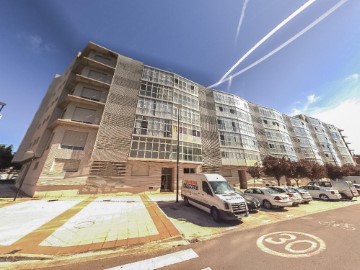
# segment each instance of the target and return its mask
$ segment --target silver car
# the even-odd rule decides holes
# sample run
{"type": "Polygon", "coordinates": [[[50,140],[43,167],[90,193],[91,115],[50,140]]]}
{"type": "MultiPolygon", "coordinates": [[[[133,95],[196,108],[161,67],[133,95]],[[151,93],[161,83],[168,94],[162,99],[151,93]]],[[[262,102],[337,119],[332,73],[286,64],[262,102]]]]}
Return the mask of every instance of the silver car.
{"type": "Polygon", "coordinates": [[[304,203],[306,204],[310,202],[311,200],[312,202],[312,197],[309,192],[299,187],[288,187],[291,191],[296,192],[301,195],[303,202],[304,203]]]}
{"type": "Polygon", "coordinates": [[[263,206],[267,209],[276,208],[282,208],[287,207],[292,205],[292,201],[290,199],[288,195],[274,191],[274,190],[267,188],[250,188],[244,191],[245,194],[248,194],[258,199],[263,206]]]}
{"type": "Polygon", "coordinates": [[[303,186],[302,188],[309,192],[313,198],[318,198],[325,201],[328,200],[339,200],[341,199],[341,195],[340,194],[337,190],[330,188],[321,187],[317,186],[313,185],[315,186],[308,185],[310,186],[303,186]]]}

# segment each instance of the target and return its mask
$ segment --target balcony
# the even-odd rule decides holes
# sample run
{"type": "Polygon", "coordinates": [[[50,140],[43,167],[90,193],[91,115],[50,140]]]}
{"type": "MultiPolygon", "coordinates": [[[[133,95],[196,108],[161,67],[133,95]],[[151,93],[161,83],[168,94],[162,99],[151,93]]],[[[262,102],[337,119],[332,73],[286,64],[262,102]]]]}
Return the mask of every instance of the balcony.
{"type": "Polygon", "coordinates": [[[104,108],[105,104],[105,103],[98,101],[85,98],[78,96],[68,94],[59,104],[58,106],[63,109],[66,108],[67,105],[72,102],[81,104],[88,105],[98,108],[104,108]]]}
{"type": "Polygon", "coordinates": [[[83,69],[84,67],[88,67],[104,72],[111,74],[113,74],[115,70],[115,68],[111,66],[107,65],[103,63],[87,57],[81,57],[76,63],[73,68],[73,71],[76,73],[80,73],[83,69]]]}
{"type": "Polygon", "coordinates": [[[97,129],[99,128],[99,124],[95,124],[82,122],[75,121],[68,119],[56,119],[56,120],[52,122],[49,126],[50,129],[53,129],[57,127],[57,126],[64,125],[76,127],[86,128],[97,129]]]}

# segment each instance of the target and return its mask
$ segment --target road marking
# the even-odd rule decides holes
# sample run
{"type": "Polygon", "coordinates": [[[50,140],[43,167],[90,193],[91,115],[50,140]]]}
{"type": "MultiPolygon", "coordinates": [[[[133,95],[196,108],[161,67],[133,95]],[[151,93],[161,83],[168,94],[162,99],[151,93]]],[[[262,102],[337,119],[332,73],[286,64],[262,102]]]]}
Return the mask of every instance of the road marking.
{"type": "Polygon", "coordinates": [[[209,267],[205,268],[201,270],[213,270],[209,267]]]}
{"type": "Polygon", "coordinates": [[[32,200],[0,208],[0,245],[9,246],[50,221],[59,215],[83,201],[80,198],[76,200],[62,201],[54,201],[50,202],[46,200],[32,200]]]}
{"type": "Polygon", "coordinates": [[[301,232],[284,231],[280,232],[275,232],[264,235],[257,239],[257,246],[263,251],[270,254],[278,256],[290,258],[294,258],[309,257],[318,254],[326,249],[326,246],[324,241],[318,237],[313,235],[301,232]],[[302,249],[297,248],[295,247],[301,245],[302,249]]]}
{"type": "Polygon", "coordinates": [[[321,225],[324,225],[329,227],[340,228],[346,230],[352,231],[356,230],[355,226],[353,224],[345,223],[336,223],[336,221],[319,221],[320,226],[321,225]]]}
{"type": "Polygon", "coordinates": [[[106,269],[108,270],[152,270],[157,269],[185,261],[199,257],[198,256],[193,249],[188,249],[186,250],[185,250],[169,254],[140,261],[120,266],[118,266],[111,268],[106,269]]]}

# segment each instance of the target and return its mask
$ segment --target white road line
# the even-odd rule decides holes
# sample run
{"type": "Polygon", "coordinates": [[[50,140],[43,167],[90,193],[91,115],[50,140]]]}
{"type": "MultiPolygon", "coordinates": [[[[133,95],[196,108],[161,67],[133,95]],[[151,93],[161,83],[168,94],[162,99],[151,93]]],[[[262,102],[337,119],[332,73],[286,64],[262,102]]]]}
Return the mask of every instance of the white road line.
{"type": "Polygon", "coordinates": [[[201,270],[213,270],[209,267],[205,268],[201,270]]]}
{"type": "Polygon", "coordinates": [[[185,261],[192,259],[199,257],[198,256],[193,249],[188,249],[186,250],[177,252],[149,259],[128,264],[111,268],[105,269],[108,270],[144,270],[150,270],[157,269],[185,261]]]}

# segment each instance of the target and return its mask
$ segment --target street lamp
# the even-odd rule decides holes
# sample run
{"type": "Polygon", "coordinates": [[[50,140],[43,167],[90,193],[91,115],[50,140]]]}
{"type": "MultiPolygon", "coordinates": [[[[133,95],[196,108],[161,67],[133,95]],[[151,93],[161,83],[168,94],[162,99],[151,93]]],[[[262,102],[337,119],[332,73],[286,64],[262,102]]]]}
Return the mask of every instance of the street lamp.
{"type": "Polygon", "coordinates": [[[26,176],[31,165],[33,161],[36,157],[35,158],[35,153],[32,151],[26,151],[24,155],[24,156],[28,156],[30,157],[22,161],[24,163],[29,160],[30,160],[30,163],[26,168],[23,174],[17,191],[13,200],[14,201],[16,200],[18,195],[20,191],[26,176]]]}
{"type": "Polygon", "coordinates": [[[180,110],[182,106],[181,104],[175,104],[175,105],[177,108],[177,155],[176,172],[176,203],[178,203],[179,191],[179,143],[180,125],[180,110]]]}

